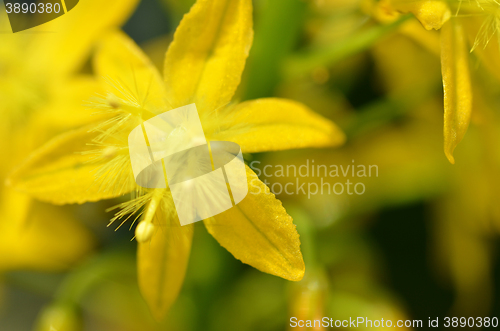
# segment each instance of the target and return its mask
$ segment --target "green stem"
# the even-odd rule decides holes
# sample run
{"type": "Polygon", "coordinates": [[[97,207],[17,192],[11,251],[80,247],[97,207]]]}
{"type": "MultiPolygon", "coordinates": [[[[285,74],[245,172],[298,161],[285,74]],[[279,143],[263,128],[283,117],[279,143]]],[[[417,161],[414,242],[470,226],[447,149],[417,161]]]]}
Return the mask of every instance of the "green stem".
{"type": "Polygon", "coordinates": [[[343,59],[361,52],[367,49],[383,37],[395,31],[398,27],[412,16],[411,14],[401,16],[398,20],[386,25],[377,25],[367,30],[363,31],[351,36],[340,42],[323,48],[312,48],[301,54],[296,55],[290,58],[285,64],[285,74],[289,77],[301,76],[309,73],[315,68],[323,66],[333,66],[343,59]]]}
{"type": "Polygon", "coordinates": [[[427,101],[438,92],[442,85],[436,85],[433,84],[424,86],[415,86],[409,90],[374,102],[360,109],[350,117],[338,123],[349,139],[363,134],[370,130],[378,128],[406,115],[409,111],[413,110],[427,101]]]}
{"type": "Polygon", "coordinates": [[[246,81],[246,90],[244,91],[243,100],[247,100],[272,96],[275,89],[282,79],[282,74],[280,65],[288,56],[298,42],[307,11],[307,3],[302,0],[273,0],[262,2],[266,4],[263,9],[256,6],[257,18],[255,25],[255,38],[245,74],[247,78],[246,81]]]}

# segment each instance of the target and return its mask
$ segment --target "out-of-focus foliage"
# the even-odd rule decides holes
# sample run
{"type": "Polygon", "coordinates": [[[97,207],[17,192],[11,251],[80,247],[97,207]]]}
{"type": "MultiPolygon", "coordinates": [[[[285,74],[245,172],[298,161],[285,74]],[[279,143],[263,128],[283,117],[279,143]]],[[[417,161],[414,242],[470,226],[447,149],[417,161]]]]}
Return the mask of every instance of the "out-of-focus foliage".
{"type": "MultiPolygon", "coordinates": [[[[40,27],[33,28],[30,33],[12,34],[3,5],[0,18],[0,27],[2,34],[0,49],[0,103],[2,108],[0,130],[0,148],[2,159],[0,170],[0,181],[5,182],[7,176],[30,152],[44,141],[60,131],[76,125],[82,121],[88,121],[89,114],[81,105],[82,98],[89,97],[99,87],[90,75],[78,74],[78,70],[83,64],[96,38],[103,30],[121,24],[135,6],[136,1],[117,2],[112,0],[104,7],[95,1],[89,1],[76,9],[71,18],[64,17],[40,27]],[[113,14],[102,14],[94,25],[84,28],[83,26],[99,7],[103,12],[112,10],[113,14]],[[44,33],[44,29],[62,31],[61,33],[44,33]]],[[[48,270],[57,270],[66,268],[89,251],[93,243],[89,232],[64,211],[36,202],[27,196],[19,194],[10,188],[1,188],[1,222],[0,267],[2,271],[21,268],[48,270]]]]}
{"type": "MultiPolygon", "coordinates": [[[[0,268],[4,271],[0,325],[1,330],[148,330],[297,330],[289,326],[291,316],[303,320],[356,318],[410,320],[449,316],[500,316],[498,238],[500,227],[500,173],[499,63],[498,5],[495,1],[319,0],[253,0],[254,40],[239,88],[235,91],[245,60],[235,57],[236,49],[247,49],[249,21],[228,30],[244,37],[208,53],[215,58],[206,71],[207,85],[200,91],[217,92],[201,103],[208,109],[233,95],[242,102],[216,118],[207,110],[202,122],[214,139],[238,141],[250,166],[271,191],[299,180],[305,188],[347,182],[363,184],[364,194],[321,194],[276,192],[276,197],[261,196],[210,221],[187,228],[182,235],[171,226],[173,207],[162,192],[150,192],[141,200],[134,200],[144,219],[156,214],[153,225],[164,229],[161,240],[139,244],[138,262],[134,259],[136,243],[128,241],[134,236],[125,226],[114,233],[98,230],[106,224],[88,222],[106,206],[132,206],[121,194],[134,188],[130,177],[119,182],[123,191],[82,190],[79,182],[95,180],[90,173],[92,153],[73,155],[78,148],[96,149],[86,144],[98,134],[83,126],[52,142],[23,163],[24,158],[55,134],[86,123],[88,112],[79,102],[104,88],[91,77],[122,77],[130,61],[146,68],[142,78],[153,76],[163,85],[159,72],[166,72],[170,98],[193,96],[192,79],[204,62],[188,51],[191,39],[203,44],[221,10],[207,16],[199,7],[174,31],[195,0],[143,0],[125,30],[131,35],[140,35],[141,24],[147,22],[150,8],[164,8],[164,28],[170,32],[139,45],[152,61],[148,61],[134,43],[119,34],[102,35],[94,66],[84,76],[74,70],[55,75],[24,49],[36,35],[25,34],[18,48],[0,45],[0,105],[6,109],[23,109],[31,112],[3,112],[1,180],[23,162],[17,184],[39,199],[52,202],[80,202],[118,197],[108,202],[68,208],[47,205],[5,188],[1,194],[0,268]],[[376,165],[377,175],[361,177],[349,171],[337,177],[276,175],[276,167],[313,165],[339,166],[376,165]],[[31,66],[13,66],[17,70],[2,71],[6,63],[18,63],[27,57],[35,63],[31,66]],[[54,181],[50,169],[66,170],[65,181],[54,181]],[[327,148],[344,140],[332,121],[346,134],[346,144],[339,148],[327,148]],[[36,273],[25,269],[66,271],[59,273],[36,273]],[[287,244],[273,250],[272,246],[285,237],[287,244]],[[165,52],[173,39],[175,43],[164,64],[165,52]],[[92,246],[96,256],[82,260],[92,246]],[[51,74],[32,74],[33,67],[51,74]],[[259,269],[266,274],[240,263],[234,257],[259,269]],[[291,254],[300,242],[300,256],[291,254]],[[166,319],[154,319],[169,309],[166,319]],[[229,82],[229,90],[224,90],[220,82],[229,82]],[[75,219],[91,224],[91,231],[75,219]],[[270,165],[270,177],[262,170],[270,165]],[[248,218],[260,226],[251,228],[248,218]],[[134,266],[139,262],[139,280],[134,266]],[[223,66],[233,62],[232,71],[223,66]]],[[[98,160],[103,164],[117,157],[126,165],[128,154],[108,148],[98,160]]],[[[139,89],[149,85],[150,79],[139,79],[139,89]]],[[[120,99],[109,99],[111,107],[120,99]]]]}

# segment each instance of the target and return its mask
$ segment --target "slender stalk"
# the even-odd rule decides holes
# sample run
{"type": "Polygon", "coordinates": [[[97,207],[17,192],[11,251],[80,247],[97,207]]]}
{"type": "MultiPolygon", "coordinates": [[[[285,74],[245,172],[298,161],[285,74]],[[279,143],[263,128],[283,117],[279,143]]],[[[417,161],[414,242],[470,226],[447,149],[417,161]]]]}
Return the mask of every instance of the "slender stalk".
{"type": "Polygon", "coordinates": [[[413,16],[410,14],[401,16],[398,20],[386,25],[376,25],[368,29],[355,34],[338,43],[322,48],[311,48],[290,58],[285,63],[285,74],[290,78],[307,74],[317,67],[328,66],[332,66],[336,64],[340,61],[348,57],[359,53],[369,48],[377,41],[393,32],[403,23],[413,16]]]}

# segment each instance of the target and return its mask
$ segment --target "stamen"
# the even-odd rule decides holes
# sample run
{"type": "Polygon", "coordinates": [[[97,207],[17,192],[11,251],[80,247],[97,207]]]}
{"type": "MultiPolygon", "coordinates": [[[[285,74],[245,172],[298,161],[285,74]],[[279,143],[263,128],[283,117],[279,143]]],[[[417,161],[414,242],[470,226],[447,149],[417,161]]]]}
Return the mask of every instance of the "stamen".
{"type": "Polygon", "coordinates": [[[136,228],[135,232],[135,236],[136,240],[140,243],[143,243],[149,241],[152,237],[155,228],[153,224],[150,222],[145,221],[141,221],[136,228]]]}

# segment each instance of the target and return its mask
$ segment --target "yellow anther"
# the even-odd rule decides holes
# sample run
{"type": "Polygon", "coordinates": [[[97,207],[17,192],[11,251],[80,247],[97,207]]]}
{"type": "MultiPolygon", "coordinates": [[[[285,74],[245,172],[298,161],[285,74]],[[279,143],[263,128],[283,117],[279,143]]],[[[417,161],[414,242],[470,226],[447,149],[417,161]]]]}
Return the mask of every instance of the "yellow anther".
{"type": "Polygon", "coordinates": [[[138,224],[138,225],[135,230],[135,237],[138,242],[142,243],[146,242],[150,240],[153,234],[154,230],[154,226],[151,222],[143,221],[138,224]]]}

